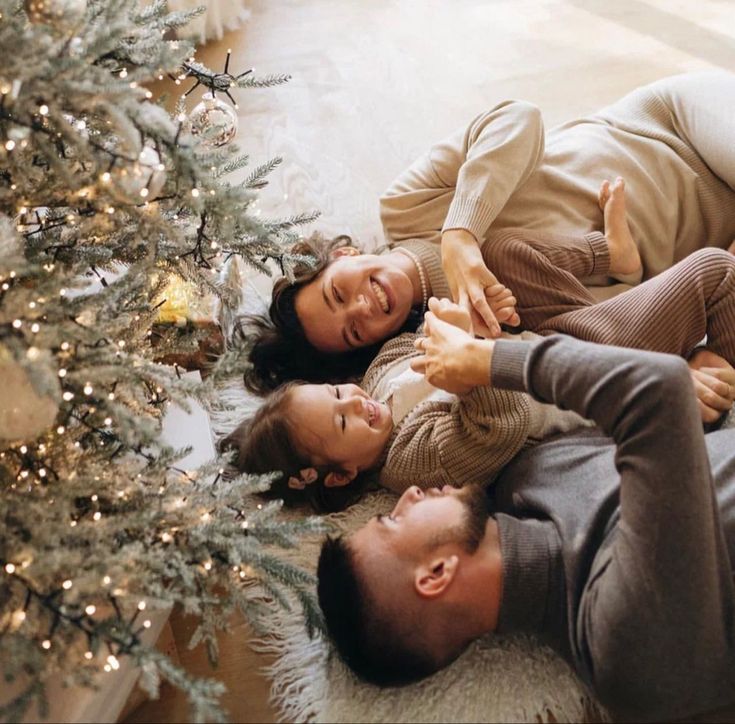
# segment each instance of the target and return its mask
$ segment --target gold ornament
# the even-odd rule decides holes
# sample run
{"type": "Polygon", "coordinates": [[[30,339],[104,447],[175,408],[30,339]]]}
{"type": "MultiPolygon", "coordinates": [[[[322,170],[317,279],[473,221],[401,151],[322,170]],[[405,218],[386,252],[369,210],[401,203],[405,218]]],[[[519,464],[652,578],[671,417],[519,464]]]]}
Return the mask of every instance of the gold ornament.
{"type": "Polygon", "coordinates": [[[198,322],[212,319],[214,315],[215,299],[209,295],[203,295],[197,286],[177,276],[172,276],[160,298],[157,321],[165,323],[171,323],[177,326],[185,326],[188,321],[198,322]]]}
{"type": "Polygon", "coordinates": [[[202,142],[207,145],[214,146],[221,146],[232,140],[238,131],[238,117],[236,111],[228,104],[215,97],[212,93],[205,93],[202,97],[202,101],[193,108],[189,116],[189,121],[192,134],[196,135],[205,134],[202,142]],[[211,129],[217,129],[214,133],[211,129]]]}
{"type": "Polygon", "coordinates": [[[24,0],[24,7],[30,21],[35,24],[44,24],[53,27],[62,32],[73,29],[83,18],[86,12],[87,4],[86,0],[24,0]]]}

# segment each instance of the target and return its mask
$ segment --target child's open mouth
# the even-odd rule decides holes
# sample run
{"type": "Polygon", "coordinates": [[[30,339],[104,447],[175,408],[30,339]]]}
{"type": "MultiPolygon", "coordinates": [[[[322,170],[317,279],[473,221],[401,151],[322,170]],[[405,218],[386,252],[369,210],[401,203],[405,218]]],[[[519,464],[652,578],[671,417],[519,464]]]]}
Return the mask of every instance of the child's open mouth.
{"type": "Polygon", "coordinates": [[[380,419],[381,412],[378,404],[371,400],[366,401],[366,405],[368,412],[368,423],[370,427],[373,427],[380,419]]]}

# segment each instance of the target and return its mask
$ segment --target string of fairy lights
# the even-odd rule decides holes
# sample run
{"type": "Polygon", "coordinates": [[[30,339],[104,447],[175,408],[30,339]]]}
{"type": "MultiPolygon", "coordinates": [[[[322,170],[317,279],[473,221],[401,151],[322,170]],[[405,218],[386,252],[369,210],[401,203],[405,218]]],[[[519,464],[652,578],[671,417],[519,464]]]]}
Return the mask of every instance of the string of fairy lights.
{"type": "MultiPolygon", "coordinates": [[[[27,301],[27,313],[0,327],[0,338],[12,337],[27,345],[26,358],[33,363],[42,353],[33,340],[44,335],[44,325],[71,322],[79,331],[52,349],[59,363],[57,374],[63,403],[55,426],[39,443],[12,445],[0,453],[0,462],[13,470],[10,489],[25,495],[40,491],[45,495],[49,480],[61,480],[53,461],[60,448],[67,454],[65,443],[77,451],[93,449],[110,459],[129,452],[150,464],[156,461],[150,453],[138,447],[131,447],[115,432],[116,417],[125,401],[120,399],[114,381],[107,390],[74,372],[84,354],[114,350],[114,357],[134,365],[145,365],[147,361],[128,350],[125,339],[93,339],[91,320],[49,311],[49,302],[65,302],[73,309],[74,297],[64,285],[54,293],[59,297],[37,296],[27,301]]],[[[62,144],[65,133],[74,132],[89,146],[109,157],[109,163],[92,182],[70,191],[69,198],[55,199],[53,206],[26,197],[17,203],[16,229],[26,240],[41,244],[53,230],[77,226],[93,216],[162,212],[159,203],[177,198],[177,192],[162,197],[167,170],[158,140],[133,156],[96,140],[90,119],[70,118],[41,99],[31,117],[20,117],[13,103],[22,89],[18,81],[0,81],[0,126],[8,131],[2,145],[8,155],[28,148],[30,133],[39,133],[62,144]]],[[[105,647],[103,671],[110,672],[120,669],[120,656],[134,652],[142,644],[141,635],[153,625],[145,615],[149,602],[142,597],[131,612],[125,613],[127,591],[124,584],[116,586],[111,574],[100,578],[100,589],[107,592],[103,601],[87,602],[74,599],[75,578],[68,574],[44,592],[25,574],[33,559],[22,555],[0,562],[7,580],[22,588],[21,604],[11,612],[0,634],[27,625],[30,609],[35,603],[49,614],[48,629],[38,633],[38,646],[44,653],[52,650],[59,627],[66,625],[86,635],[88,647],[81,656],[91,665],[98,660],[97,647],[105,647]],[[112,625],[101,626],[100,621],[112,619],[112,625]]],[[[228,49],[223,72],[213,73],[190,57],[173,80],[177,87],[190,78],[195,84],[182,95],[183,99],[203,84],[214,99],[218,92],[227,96],[237,108],[230,91],[254,69],[236,75],[229,72],[231,53],[228,49]]],[[[196,525],[207,526],[212,520],[214,509],[188,511],[186,494],[175,498],[170,509],[179,515],[167,522],[171,510],[164,513],[151,537],[160,545],[169,546],[196,525]]],[[[104,524],[105,509],[124,504],[131,495],[148,496],[144,486],[116,492],[117,501],[103,499],[96,493],[85,497],[84,505],[69,519],[69,527],[104,524]]],[[[223,251],[217,241],[206,234],[208,215],[201,211],[194,246],[174,259],[188,258],[207,269],[215,256],[223,251]]],[[[207,576],[216,565],[228,568],[234,579],[243,583],[257,574],[251,565],[233,564],[225,553],[217,553],[192,563],[199,575],[207,576]]],[[[119,316],[150,338],[157,309],[142,310],[122,307],[119,316]]],[[[50,276],[75,248],[73,240],[43,248],[49,258],[42,267],[50,276]]],[[[0,281],[0,303],[5,295],[28,292],[19,270],[10,270],[0,281]]],[[[197,118],[214,108],[222,116],[222,106],[204,106],[195,117],[177,114],[178,130],[170,146],[175,147],[187,125],[195,132],[197,118]]],[[[127,67],[118,67],[111,74],[149,101],[153,92],[140,86],[127,67]]],[[[171,403],[163,384],[149,384],[147,404],[161,408],[171,403]]],[[[231,516],[246,536],[255,526],[245,510],[229,505],[231,516]]],[[[178,483],[195,483],[196,473],[165,464],[166,472],[177,476],[178,483]]],[[[188,192],[194,202],[217,191],[200,180],[188,192]]],[[[230,125],[215,143],[235,135],[230,125]]],[[[177,222],[182,210],[164,217],[170,222],[177,222]]],[[[137,472],[134,480],[144,484],[144,472],[137,472]]],[[[225,469],[219,468],[213,484],[219,481],[225,469]]],[[[206,127],[198,130],[206,143],[206,127]]],[[[166,492],[166,485],[158,487],[158,496],[166,492]]],[[[68,479],[77,477],[77,471],[72,469],[68,479]]],[[[10,191],[18,190],[10,178],[10,191]]]]}

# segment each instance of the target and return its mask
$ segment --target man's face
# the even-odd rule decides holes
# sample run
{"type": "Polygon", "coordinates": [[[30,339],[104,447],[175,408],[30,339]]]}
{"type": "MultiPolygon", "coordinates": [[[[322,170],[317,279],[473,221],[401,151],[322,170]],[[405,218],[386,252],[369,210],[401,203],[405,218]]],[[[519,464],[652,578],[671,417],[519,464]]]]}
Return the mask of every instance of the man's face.
{"type": "Polygon", "coordinates": [[[350,536],[349,543],[364,574],[372,579],[371,571],[389,570],[396,559],[412,564],[439,546],[453,543],[470,553],[474,552],[484,535],[489,512],[485,491],[479,486],[467,486],[461,489],[445,486],[440,489],[434,488],[424,491],[414,485],[404,493],[389,514],[375,516],[367,524],[350,536]]]}
{"type": "Polygon", "coordinates": [[[317,350],[327,353],[338,353],[374,344],[393,336],[405,323],[413,303],[413,286],[409,277],[386,256],[361,254],[341,256],[327,266],[321,274],[297,293],[295,301],[295,310],[308,340],[317,350]]]}

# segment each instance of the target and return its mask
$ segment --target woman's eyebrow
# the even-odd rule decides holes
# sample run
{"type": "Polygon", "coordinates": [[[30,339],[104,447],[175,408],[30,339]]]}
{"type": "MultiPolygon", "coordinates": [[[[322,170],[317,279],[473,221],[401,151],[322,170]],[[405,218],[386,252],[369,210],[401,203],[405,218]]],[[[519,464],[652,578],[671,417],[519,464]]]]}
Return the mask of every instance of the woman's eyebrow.
{"type": "Polygon", "coordinates": [[[327,281],[325,278],[322,282],[321,287],[322,295],[325,303],[329,309],[333,312],[335,311],[333,303],[329,298],[326,288],[327,281]]]}

